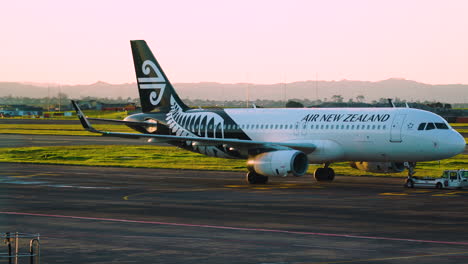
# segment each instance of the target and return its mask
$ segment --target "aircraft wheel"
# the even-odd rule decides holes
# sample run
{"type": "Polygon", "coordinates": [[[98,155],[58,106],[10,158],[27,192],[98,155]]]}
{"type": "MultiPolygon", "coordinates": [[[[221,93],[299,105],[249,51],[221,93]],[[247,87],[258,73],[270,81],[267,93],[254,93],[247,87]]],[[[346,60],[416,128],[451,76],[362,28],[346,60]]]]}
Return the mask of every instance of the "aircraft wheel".
{"type": "Polygon", "coordinates": [[[264,176],[256,173],[257,172],[250,171],[252,172],[248,172],[246,176],[246,179],[249,184],[266,184],[268,181],[268,176],[264,176]]]}
{"type": "Polygon", "coordinates": [[[408,188],[414,188],[414,184],[413,180],[409,179],[408,179],[405,186],[408,188]]]}
{"type": "Polygon", "coordinates": [[[329,168],[317,168],[314,173],[314,177],[316,181],[333,181],[335,176],[335,173],[333,169],[329,168]]]}
{"type": "Polygon", "coordinates": [[[335,173],[333,169],[331,168],[327,168],[328,177],[328,181],[333,181],[335,177],[335,173]]]}

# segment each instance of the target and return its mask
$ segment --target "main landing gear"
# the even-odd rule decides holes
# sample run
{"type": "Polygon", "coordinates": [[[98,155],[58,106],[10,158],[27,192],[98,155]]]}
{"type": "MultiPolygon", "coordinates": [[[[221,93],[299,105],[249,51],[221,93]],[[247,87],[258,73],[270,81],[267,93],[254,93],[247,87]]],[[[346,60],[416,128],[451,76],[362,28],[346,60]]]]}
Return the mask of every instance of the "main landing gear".
{"type": "Polygon", "coordinates": [[[331,168],[329,168],[330,163],[325,163],[325,164],[324,168],[317,168],[314,173],[314,177],[316,181],[333,181],[335,176],[335,173],[333,169],[331,168]]]}
{"type": "Polygon", "coordinates": [[[415,171],[416,163],[414,162],[404,162],[404,166],[407,168],[408,172],[408,177],[404,186],[408,188],[414,188],[414,181],[412,180],[412,176],[416,173],[415,171]]]}
{"type": "Polygon", "coordinates": [[[416,162],[404,162],[404,166],[407,168],[408,172],[408,177],[411,178],[416,172],[415,173],[416,162]]]}
{"type": "Polygon", "coordinates": [[[246,181],[250,184],[266,184],[268,181],[268,176],[264,176],[256,173],[257,172],[251,171],[247,173],[246,177],[246,181]]]}

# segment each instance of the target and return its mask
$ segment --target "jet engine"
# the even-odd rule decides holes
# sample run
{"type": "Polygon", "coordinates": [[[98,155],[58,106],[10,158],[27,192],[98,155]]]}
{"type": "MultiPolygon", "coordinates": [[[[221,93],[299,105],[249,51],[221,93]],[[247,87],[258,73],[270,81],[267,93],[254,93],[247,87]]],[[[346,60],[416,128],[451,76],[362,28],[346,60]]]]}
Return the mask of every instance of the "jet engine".
{"type": "Polygon", "coordinates": [[[406,169],[403,162],[351,162],[351,167],[357,169],[364,171],[376,173],[397,173],[402,172],[406,169]]]}
{"type": "Polygon", "coordinates": [[[154,123],[154,125],[151,125],[149,124],[145,126],[145,131],[146,129],[147,133],[155,134],[158,130],[158,128],[159,124],[158,124],[157,120],[151,119],[153,118],[149,118],[145,120],[145,122],[152,123],[154,123]]]}
{"type": "Polygon", "coordinates": [[[259,154],[247,160],[247,166],[249,171],[253,171],[260,175],[269,176],[287,176],[290,172],[295,176],[300,176],[304,175],[307,171],[309,163],[306,155],[302,152],[294,150],[279,150],[277,151],[267,152],[259,154]]]}

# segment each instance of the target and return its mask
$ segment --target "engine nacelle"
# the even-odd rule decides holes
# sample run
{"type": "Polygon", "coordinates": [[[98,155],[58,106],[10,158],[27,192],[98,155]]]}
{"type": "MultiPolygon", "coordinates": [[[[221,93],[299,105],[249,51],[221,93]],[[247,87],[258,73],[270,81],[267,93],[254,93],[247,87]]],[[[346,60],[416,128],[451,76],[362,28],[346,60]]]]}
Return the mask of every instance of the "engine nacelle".
{"type": "Polygon", "coordinates": [[[259,174],[266,176],[286,176],[290,173],[296,176],[300,176],[304,175],[307,171],[309,163],[306,155],[302,152],[294,150],[279,150],[277,151],[267,152],[259,154],[251,158],[247,162],[247,166],[250,171],[254,171],[259,174]]]}
{"type": "Polygon", "coordinates": [[[159,125],[157,121],[158,120],[151,119],[153,118],[149,118],[144,121],[150,123],[154,124],[155,125],[151,125],[149,124],[144,127],[148,133],[155,134],[158,132],[158,125],[159,125]]]}
{"type": "Polygon", "coordinates": [[[402,162],[351,162],[351,167],[357,169],[364,171],[376,173],[396,173],[403,172],[405,169],[404,163],[402,162]]]}

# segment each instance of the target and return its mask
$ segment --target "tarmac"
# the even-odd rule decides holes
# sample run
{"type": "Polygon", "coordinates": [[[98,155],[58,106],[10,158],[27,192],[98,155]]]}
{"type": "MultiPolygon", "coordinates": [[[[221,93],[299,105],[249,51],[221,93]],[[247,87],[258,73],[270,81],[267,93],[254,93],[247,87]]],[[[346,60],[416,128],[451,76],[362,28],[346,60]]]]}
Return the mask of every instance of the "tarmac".
{"type": "Polygon", "coordinates": [[[270,184],[253,186],[244,183],[244,173],[228,172],[96,167],[0,163],[0,232],[14,232],[41,233],[41,263],[413,263],[468,263],[468,215],[467,210],[468,190],[403,189],[403,179],[390,178],[337,176],[333,183],[318,183],[312,180],[310,175],[302,177],[272,178],[270,184]]]}
{"type": "MultiPolygon", "coordinates": [[[[40,233],[41,237],[41,263],[261,263],[265,264],[308,263],[468,263],[468,214],[467,210],[468,190],[404,189],[404,179],[385,177],[359,177],[337,176],[333,183],[316,183],[310,175],[302,177],[271,178],[268,185],[247,185],[243,173],[231,172],[148,169],[0,163],[0,232],[40,233]]],[[[113,144],[146,145],[147,141],[104,137],[1,134],[0,147],[113,144]]],[[[0,247],[0,254],[6,252],[6,247],[0,247]]],[[[0,263],[8,263],[6,259],[0,258],[0,263]]]]}

